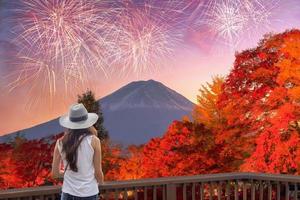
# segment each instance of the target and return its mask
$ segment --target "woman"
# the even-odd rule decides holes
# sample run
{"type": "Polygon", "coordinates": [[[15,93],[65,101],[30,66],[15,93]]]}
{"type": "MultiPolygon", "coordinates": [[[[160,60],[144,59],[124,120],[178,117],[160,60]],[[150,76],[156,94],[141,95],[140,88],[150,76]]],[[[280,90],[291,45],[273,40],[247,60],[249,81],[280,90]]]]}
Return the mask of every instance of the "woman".
{"type": "Polygon", "coordinates": [[[93,126],[98,119],[98,115],[95,113],[88,113],[84,105],[80,103],[81,104],[73,104],[70,108],[69,113],[59,118],[60,125],[68,129],[68,132],[61,138],[57,140],[54,151],[52,166],[52,174],[53,178],[59,178],[64,177],[63,182],[61,196],[61,200],[78,199],[94,200],[98,199],[98,195],[99,191],[98,184],[103,184],[104,180],[104,176],[102,171],[101,158],[101,144],[99,139],[97,136],[97,131],[93,126]],[[60,170],[60,164],[62,160],[65,169],[64,172],[60,170]]]}

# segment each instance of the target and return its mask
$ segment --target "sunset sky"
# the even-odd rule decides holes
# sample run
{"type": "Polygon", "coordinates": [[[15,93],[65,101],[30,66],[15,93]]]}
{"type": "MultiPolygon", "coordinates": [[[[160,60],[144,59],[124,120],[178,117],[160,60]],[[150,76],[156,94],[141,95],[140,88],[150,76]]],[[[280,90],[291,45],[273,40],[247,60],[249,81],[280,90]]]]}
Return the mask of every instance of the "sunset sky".
{"type": "MultiPolygon", "coordinates": [[[[172,1],[138,0],[92,5],[90,0],[69,0],[64,5],[62,0],[48,0],[43,4],[36,0],[11,1],[3,0],[0,3],[0,102],[0,135],[26,128],[42,123],[57,117],[67,112],[70,104],[76,102],[76,95],[84,92],[87,87],[94,91],[98,100],[132,81],[154,79],[175,90],[195,103],[199,88],[203,84],[210,81],[213,75],[228,75],[234,61],[234,54],[245,49],[255,47],[258,41],[267,33],[277,33],[294,28],[300,28],[300,0],[192,0],[172,1]],[[74,78],[67,84],[68,90],[61,78],[64,67],[83,66],[87,67],[90,73],[84,73],[79,82],[83,80],[83,84],[78,83],[74,78]],[[44,73],[23,83],[15,72],[19,72],[24,66],[28,68],[50,66],[54,71],[51,75],[44,73]],[[101,43],[99,38],[84,42],[79,39],[86,39],[85,34],[96,34],[89,31],[96,25],[103,36],[105,31],[105,45],[101,43]],[[98,20],[103,20],[106,28],[94,23],[95,13],[102,9],[102,13],[98,20]],[[62,34],[69,33],[70,27],[77,34],[66,37],[62,34]],[[9,92],[9,86],[17,80],[16,88],[9,92]],[[61,37],[60,44],[66,44],[58,49],[54,49],[61,37]],[[73,44],[77,40],[82,42],[82,46],[73,44]],[[93,64],[100,70],[94,72],[93,64]],[[72,7],[72,1],[80,8],[72,7]],[[101,67],[105,59],[105,64],[103,72],[101,67]],[[75,30],[79,22],[83,25],[75,30]],[[75,57],[79,60],[69,61],[75,57]],[[53,27],[57,28],[54,35],[53,27]],[[89,8],[94,10],[87,12],[89,8]],[[53,78],[51,83],[49,77],[53,78]]],[[[74,77],[79,77],[80,71],[76,71],[74,77]]]]}

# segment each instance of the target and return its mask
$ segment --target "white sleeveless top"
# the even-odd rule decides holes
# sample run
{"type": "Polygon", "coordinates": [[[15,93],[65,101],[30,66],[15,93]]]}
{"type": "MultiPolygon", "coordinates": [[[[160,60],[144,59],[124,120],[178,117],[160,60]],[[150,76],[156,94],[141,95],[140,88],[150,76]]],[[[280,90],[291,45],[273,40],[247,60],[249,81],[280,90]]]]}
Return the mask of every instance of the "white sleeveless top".
{"type": "MultiPolygon", "coordinates": [[[[77,153],[77,164],[78,172],[71,171],[69,165],[65,172],[64,177],[62,188],[62,192],[70,194],[74,196],[84,197],[91,196],[98,194],[99,192],[98,184],[94,174],[95,170],[94,168],[93,161],[94,150],[91,144],[92,135],[87,135],[81,142],[78,148],[77,153]]],[[[63,161],[63,165],[66,166],[67,162],[64,155],[66,153],[62,153],[62,143],[58,143],[58,148],[61,155],[63,161]]]]}

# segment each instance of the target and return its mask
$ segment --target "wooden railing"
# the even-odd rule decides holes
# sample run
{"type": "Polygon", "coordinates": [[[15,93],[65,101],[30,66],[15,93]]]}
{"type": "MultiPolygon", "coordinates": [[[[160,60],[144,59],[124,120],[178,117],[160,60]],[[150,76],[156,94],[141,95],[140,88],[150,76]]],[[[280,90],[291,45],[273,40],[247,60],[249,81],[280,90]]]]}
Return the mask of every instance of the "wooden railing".
{"type": "MultiPolygon", "coordinates": [[[[150,200],[215,200],[236,200],[240,199],[247,200],[287,200],[291,199],[295,200],[300,199],[300,194],[298,197],[298,189],[300,193],[300,176],[285,175],[279,174],[238,173],[225,173],[223,174],[215,174],[188,176],[167,177],[122,181],[105,182],[105,184],[99,186],[100,194],[100,199],[115,200],[119,199],[150,200]]],[[[0,199],[11,200],[13,199],[22,200],[28,199],[33,200],[52,200],[60,198],[60,186],[43,186],[23,189],[13,189],[0,191],[0,199]]]]}

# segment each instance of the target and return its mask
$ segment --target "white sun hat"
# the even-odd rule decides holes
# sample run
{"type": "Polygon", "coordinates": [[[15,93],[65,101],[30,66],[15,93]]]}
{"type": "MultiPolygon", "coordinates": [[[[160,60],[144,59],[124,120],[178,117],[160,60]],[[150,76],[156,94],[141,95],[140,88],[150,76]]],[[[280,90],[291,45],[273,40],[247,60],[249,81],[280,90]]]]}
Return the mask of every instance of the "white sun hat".
{"type": "Polygon", "coordinates": [[[82,129],[91,127],[91,126],[97,122],[99,116],[95,113],[88,113],[86,109],[82,103],[75,103],[77,104],[73,104],[70,106],[69,113],[60,117],[59,120],[60,125],[67,128],[72,129],[82,129]]]}

